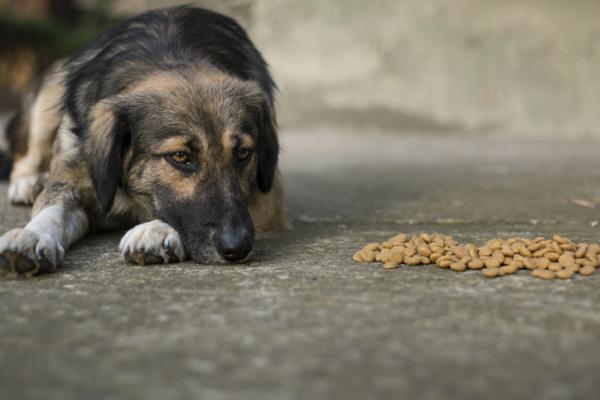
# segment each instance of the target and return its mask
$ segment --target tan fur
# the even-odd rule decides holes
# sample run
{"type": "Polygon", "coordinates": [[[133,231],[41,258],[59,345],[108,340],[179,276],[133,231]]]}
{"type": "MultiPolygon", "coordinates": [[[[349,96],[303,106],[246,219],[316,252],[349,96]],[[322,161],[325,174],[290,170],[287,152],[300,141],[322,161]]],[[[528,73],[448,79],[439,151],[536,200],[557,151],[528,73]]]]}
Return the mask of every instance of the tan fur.
{"type": "Polygon", "coordinates": [[[60,122],[61,116],[57,107],[60,98],[64,92],[64,87],[61,82],[62,73],[60,69],[60,65],[55,65],[52,73],[47,76],[34,100],[28,113],[29,120],[28,122],[29,130],[27,138],[26,152],[22,155],[17,153],[10,179],[14,180],[20,177],[39,174],[48,170],[52,155],[52,144],[54,140],[56,131],[60,122]]]}
{"type": "MultiPolygon", "coordinates": [[[[115,118],[112,111],[112,106],[108,102],[102,101],[94,106],[91,112],[92,118],[92,122],[90,126],[90,135],[94,137],[94,144],[103,145],[108,146],[111,142],[110,138],[112,133],[115,121],[115,118]]],[[[98,152],[96,151],[105,152],[111,149],[99,148],[87,149],[91,152],[98,152]]]]}
{"type": "Polygon", "coordinates": [[[244,134],[240,134],[233,129],[227,128],[224,133],[222,139],[222,145],[225,150],[227,154],[232,154],[236,143],[236,138],[240,139],[239,140],[239,148],[252,149],[254,148],[254,142],[251,136],[244,134]]]}
{"type": "Polygon", "coordinates": [[[176,195],[178,199],[191,199],[197,194],[196,190],[199,179],[199,174],[195,174],[188,177],[184,177],[164,160],[160,160],[160,165],[158,169],[158,173],[162,181],[168,184],[176,195]]]}
{"type": "Polygon", "coordinates": [[[257,232],[275,231],[288,229],[290,227],[287,218],[287,211],[285,205],[284,195],[281,175],[278,169],[275,175],[273,186],[269,193],[263,193],[258,190],[250,201],[249,210],[257,232]]]}
{"type": "Polygon", "coordinates": [[[174,153],[178,151],[189,152],[190,150],[184,137],[173,137],[165,140],[164,142],[160,143],[157,149],[159,153],[163,153],[165,154],[170,153],[174,153]]]}

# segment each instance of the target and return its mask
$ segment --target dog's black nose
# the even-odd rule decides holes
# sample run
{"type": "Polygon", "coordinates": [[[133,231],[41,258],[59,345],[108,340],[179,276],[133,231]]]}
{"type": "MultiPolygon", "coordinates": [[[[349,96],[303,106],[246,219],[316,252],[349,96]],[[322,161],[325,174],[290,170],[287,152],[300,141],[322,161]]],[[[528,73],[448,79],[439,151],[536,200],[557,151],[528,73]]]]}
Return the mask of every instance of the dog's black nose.
{"type": "Polygon", "coordinates": [[[249,254],[253,247],[254,233],[252,226],[248,227],[241,225],[236,226],[230,225],[226,225],[221,231],[217,238],[216,245],[217,251],[223,259],[230,262],[234,262],[242,260],[249,254]]]}

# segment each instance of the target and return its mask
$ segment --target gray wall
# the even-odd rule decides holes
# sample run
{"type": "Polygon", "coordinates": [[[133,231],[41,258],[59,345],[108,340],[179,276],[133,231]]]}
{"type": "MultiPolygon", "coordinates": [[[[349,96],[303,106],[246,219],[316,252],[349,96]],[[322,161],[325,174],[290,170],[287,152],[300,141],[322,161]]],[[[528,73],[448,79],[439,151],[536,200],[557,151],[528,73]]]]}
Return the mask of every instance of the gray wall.
{"type": "MultiPolygon", "coordinates": [[[[600,136],[600,0],[422,0],[418,1],[382,0],[219,0],[195,2],[237,16],[247,28],[270,63],[281,89],[280,116],[284,126],[330,123],[340,126],[360,124],[407,130],[424,128],[438,131],[467,130],[478,132],[497,131],[521,135],[600,136]]],[[[148,1],[120,2],[128,5],[126,13],[177,1],[148,1]]]]}

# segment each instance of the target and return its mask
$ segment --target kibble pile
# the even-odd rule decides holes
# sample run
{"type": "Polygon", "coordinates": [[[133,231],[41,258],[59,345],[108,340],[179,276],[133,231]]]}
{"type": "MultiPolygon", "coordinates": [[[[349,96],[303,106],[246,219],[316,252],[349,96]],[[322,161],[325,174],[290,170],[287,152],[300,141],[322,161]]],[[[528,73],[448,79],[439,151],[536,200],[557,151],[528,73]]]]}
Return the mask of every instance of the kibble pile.
{"type": "Polygon", "coordinates": [[[592,275],[598,265],[600,244],[575,243],[567,238],[556,235],[549,239],[538,237],[531,239],[516,237],[505,240],[493,239],[479,247],[471,243],[461,245],[451,236],[423,233],[418,235],[399,234],[382,243],[370,243],[354,254],[353,260],[360,263],[381,262],[386,269],[396,268],[403,264],[413,266],[436,263],[438,267],[460,272],[467,270],[482,270],[483,275],[490,278],[512,274],[524,268],[530,271],[532,276],[543,279],[570,279],[577,273],[583,276],[592,275]]]}

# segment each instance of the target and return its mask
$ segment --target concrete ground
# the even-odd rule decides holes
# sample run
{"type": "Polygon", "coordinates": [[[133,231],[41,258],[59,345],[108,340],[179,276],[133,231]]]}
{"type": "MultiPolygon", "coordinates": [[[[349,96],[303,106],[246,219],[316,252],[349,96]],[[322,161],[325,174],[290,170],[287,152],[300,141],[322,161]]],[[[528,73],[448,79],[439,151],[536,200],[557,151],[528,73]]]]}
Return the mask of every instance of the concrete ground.
{"type": "MultiPolygon", "coordinates": [[[[148,267],[126,266],[116,253],[120,233],[90,237],[72,249],[59,272],[30,280],[0,281],[0,399],[165,399],[169,398],[236,399],[527,399],[597,398],[600,393],[600,275],[568,281],[539,281],[523,273],[490,281],[477,272],[455,273],[432,266],[405,267],[387,272],[377,265],[356,265],[351,260],[352,253],[368,241],[382,240],[399,232],[441,232],[476,243],[492,237],[563,234],[575,240],[599,241],[598,209],[574,206],[569,197],[600,200],[600,143],[582,141],[534,140],[443,134],[340,131],[324,128],[288,130],[283,135],[282,163],[293,230],[259,239],[254,262],[239,266],[206,266],[189,263],[148,267]]],[[[29,210],[6,204],[6,184],[0,186],[0,227],[4,230],[25,224],[29,210]]]]}

